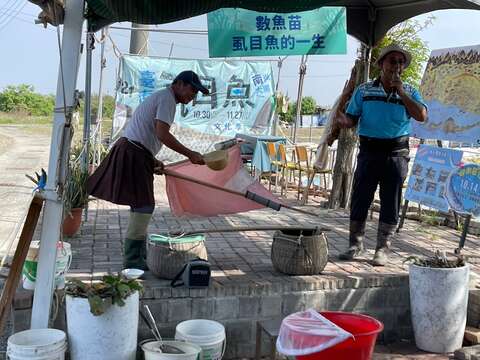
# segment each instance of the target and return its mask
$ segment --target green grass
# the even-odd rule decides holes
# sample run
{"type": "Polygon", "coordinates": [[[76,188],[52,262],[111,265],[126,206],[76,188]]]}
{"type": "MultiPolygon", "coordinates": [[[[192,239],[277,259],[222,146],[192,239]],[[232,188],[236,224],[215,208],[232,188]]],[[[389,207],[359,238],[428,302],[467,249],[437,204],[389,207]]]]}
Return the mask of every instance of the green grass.
{"type": "Polygon", "coordinates": [[[32,116],[19,113],[8,113],[0,112],[0,124],[7,125],[44,125],[52,123],[52,116],[32,116]]]}

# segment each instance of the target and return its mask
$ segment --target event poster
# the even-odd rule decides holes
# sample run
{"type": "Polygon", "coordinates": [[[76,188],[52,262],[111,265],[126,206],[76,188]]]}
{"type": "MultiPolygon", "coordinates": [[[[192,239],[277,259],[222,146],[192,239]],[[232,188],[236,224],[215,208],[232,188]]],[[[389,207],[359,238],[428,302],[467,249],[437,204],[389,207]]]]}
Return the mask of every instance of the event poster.
{"type": "Polygon", "coordinates": [[[456,141],[471,144],[480,144],[480,45],[474,46],[443,49],[432,51],[422,81],[420,91],[428,107],[428,119],[423,124],[412,120],[412,135],[418,138],[456,141]]]}
{"type": "Polygon", "coordinates": [[[463,153],[462,151],[426,145],[420,145],[416,155],[405,194],[405,199],[439,210],[448,211],[449,207],[446,197],[447,186],[450,175],[456,171],[461,165],[463,153]]]}
{"type": "Polygon", "coordinates": [[[313,55],[346,54],[347,50],[346,9],[342,7],[322,7],[314,10],[292,13],[266,13],[237,8],[224,8],[208,13],[207,18],[208,25],[209,57],[266,56],[291,55],[313,55]]]}
{"type": "Polygon", "coordinates": [[[476,164],[467,164],[464,166],[457,169],[450,177],[447,189],[447,201],[452,209],[460,213],[465,213],[473,215],[475,217],[480,217],[480,166],[476,164]]]}
{"type": "MultiPolygon", "coordinates": [[[[270,62],[258,61],[232,61],[171,59],[125,55],[120,58],[120,69],[116,92],[116,105],[112,129],[112,139],[117,139],[138,105],[150,94],[170,85],[178,73],[185,70],[194,70],[199,76],[201,81],[211,91],[208,96],[198,93],[196,98],[187,105],[178,104],[172,131],[184,145],[202,153],[213,149],[214,143],[233,137],[238,133],[255,134],[269,134],[275,106],[273,73],[270,62]]],[[[158,157],[168,162],[180,159],[180,155],[165,147],[164,147],[158,157]]]]}

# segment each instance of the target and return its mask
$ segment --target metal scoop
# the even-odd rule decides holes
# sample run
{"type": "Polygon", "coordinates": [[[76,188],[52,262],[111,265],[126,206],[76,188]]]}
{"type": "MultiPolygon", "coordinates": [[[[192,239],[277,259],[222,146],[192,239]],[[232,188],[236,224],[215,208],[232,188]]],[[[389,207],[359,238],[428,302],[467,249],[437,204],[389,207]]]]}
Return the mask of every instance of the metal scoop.
{"type": "Polygon", "coordinates": [[[160,343],[160,349],[162,353],[177,354],[184,354],[184,351],[174,346],[168,344],[164,344],[154,318],[148,306],[149,305],[144,305],[144,307],[148,316],[147,316],[141,311],[139,312],[141,317],[147,325],[157,341],[160,343]]]}

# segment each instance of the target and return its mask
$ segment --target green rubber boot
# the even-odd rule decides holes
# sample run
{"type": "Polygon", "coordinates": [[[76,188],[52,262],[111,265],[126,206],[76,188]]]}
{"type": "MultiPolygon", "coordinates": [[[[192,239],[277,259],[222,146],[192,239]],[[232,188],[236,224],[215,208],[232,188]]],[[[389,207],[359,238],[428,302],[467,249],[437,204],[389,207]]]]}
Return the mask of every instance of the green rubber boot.
{"type": "Polygon", "coordinates": [[[132,212],[131,211],[127,233],[124,243],[124,268],[134,268],[144,270],[148,270],[148,267],[146,263],[146,238],[148,225],[153,214],[147,214],[132,212]]]}

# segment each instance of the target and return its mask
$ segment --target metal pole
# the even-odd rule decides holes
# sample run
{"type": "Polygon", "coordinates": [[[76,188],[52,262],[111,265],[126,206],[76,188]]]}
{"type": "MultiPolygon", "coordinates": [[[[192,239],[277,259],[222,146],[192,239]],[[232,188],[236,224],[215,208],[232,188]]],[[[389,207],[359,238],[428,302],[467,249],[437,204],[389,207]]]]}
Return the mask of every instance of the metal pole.
{"type": "Polygon", "coordinates": [[[105,41],[108,30],[108,26],[106,29],[102,29],[101,36],[102,41],[101,46],[100,66],[99,85],[98,99],[97,120],[97,132],[95,138],[95,153],[94,164],[98,165],[100,161],[100,154],[98,148],[101,143],[102,130],[103,110],[103,76],[104,70],[106,66],[106,59],[104,55],[105,51],[105,41]]]}
{"type": "Polygon", "coordinates": [[[149,30],[149,25],[140,24],[132,23],[132,27],[130,39],[130,48],[129,50],[130,54],[135,54],[144,56],[148,56],[148,41],[149,35],[148,28],[149,30]],[[146,31],[140,30],[142,29],[146,29],[146,31]]]}
{"type": "Polygon", "coordinates": [[[298,91],[297,102],[296,115],[294,124],[293,129],[293,143],[296,143],[297,124],[300,119],[301,113],[301,107],[302,97],[303,85],[304,77],[306,73],[308,55],[302,55],[301,62],[299,70],[299,80],[298,91]]]}
{"type": "MultiPolygon", "coordinates": [[[[284,58],[279,57],[277,63],[278,69],[276,86],[275,87],[275,96],[277,96],[279,85],[281,69],[283,64],[283,62],[287,57],[288,56],[282,57],[284,58]]],[[[272,135],[276,136],[277,134],[278,121],[279,117],[278,118],[278,113],[275,111],[273,127],[272,131],[272,135]]]]}
{"type": "Polygon", "coordinates": [[[172,42],[170,49],[168,58],[171,58],[172,52],[173,52],[174,42],[172,42]]]}
{"type": "Polygon", "coordinates": [[[71,138],[70,123],[73,110],[75,90],[80,54],[84,8],[84,0],[71,0],[66,2],[61,51],[61,58],[58,75],[55,106],[50,151],[47,183],[43,195],[45,199],[45,204],[41,234],[36,284],[33,301],[31,324],[31,329],[48,328],[54,284],[54,278],[56,263],[56,246],[59,239],[63,216],[63,206],[62,195],[68,161],[68,152],[71,138]]]}
{"type": "Polygon", "coordinates": [[[85,89],[84,118],[83,137],[82,169],[85,171],[88,171],[89,161],[90,135],[91,115],[91,91],[92,69],[92,54],[94,47],[95,41],[93,32],[88,31],[86,35],[86,51],[86,66],[85,89]]]}

